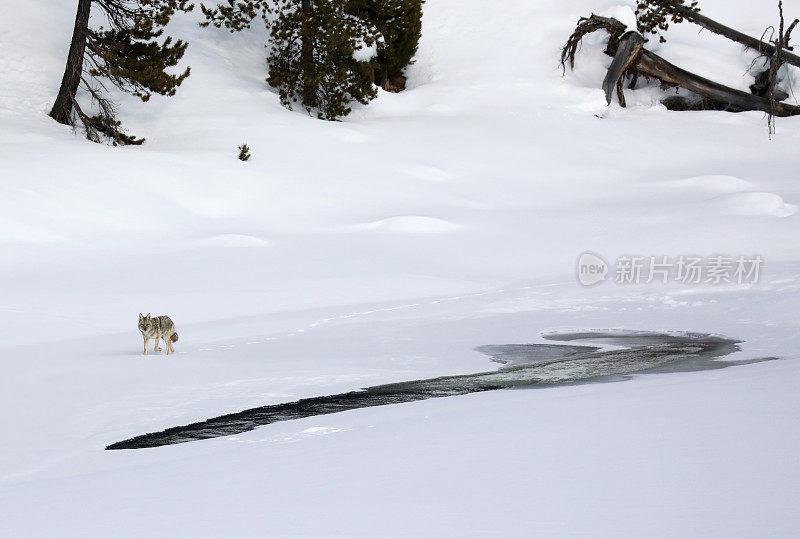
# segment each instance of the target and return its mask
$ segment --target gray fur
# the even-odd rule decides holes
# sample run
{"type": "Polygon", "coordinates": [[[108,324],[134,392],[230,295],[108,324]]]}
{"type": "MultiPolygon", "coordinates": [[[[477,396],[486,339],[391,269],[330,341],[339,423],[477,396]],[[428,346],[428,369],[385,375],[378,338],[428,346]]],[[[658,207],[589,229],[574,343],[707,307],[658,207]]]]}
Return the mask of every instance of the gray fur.
{"type": "Polygon", "coordinates": [[[154,351],[161,351],[158,345],[160,338],[163,338],[167,346],[166,353],[168,356],[171,351],[174,352],[173,342],[177,342],[178,336],[173,321],[167,316],[161,316],[151,317],[150,312],[145,316],[140,313],[138,327],[143,336],[144,344],[144,354],[147,355],[148,351],[148,343],[151,338],[155,338],[155,342],[154,351]]]}

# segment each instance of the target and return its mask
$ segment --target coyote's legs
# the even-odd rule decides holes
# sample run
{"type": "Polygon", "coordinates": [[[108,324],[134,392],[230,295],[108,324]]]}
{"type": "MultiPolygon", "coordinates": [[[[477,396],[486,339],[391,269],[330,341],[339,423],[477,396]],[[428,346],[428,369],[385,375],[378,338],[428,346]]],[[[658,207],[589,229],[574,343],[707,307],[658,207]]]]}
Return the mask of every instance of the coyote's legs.
{"type": "Polygon", "coordinates": [[[165,335],[164,338],[166,345],[166,355],[169,355],[170,353],[170,339],[168,335],[165,335]]]}
{"type": "Polygon", "coordinates": [[[159,348],[159,337],[160,336],[156,335],[156,338],[154,350],[155,351],[157,352],[162,350],[163,349],[159,348]]]}
{"type": "Polygon", "coordinates": [[[147,355],[148,351],[148,344],[149,340],[148,338],[144,338],[144,355],[147,355]]]}
{"type": "Polygon", "coordinates": [[[174,354],[174,347],[172,343],[171,336],[167,339],[167,343],[172,353],[173,352],[174,354]]]}

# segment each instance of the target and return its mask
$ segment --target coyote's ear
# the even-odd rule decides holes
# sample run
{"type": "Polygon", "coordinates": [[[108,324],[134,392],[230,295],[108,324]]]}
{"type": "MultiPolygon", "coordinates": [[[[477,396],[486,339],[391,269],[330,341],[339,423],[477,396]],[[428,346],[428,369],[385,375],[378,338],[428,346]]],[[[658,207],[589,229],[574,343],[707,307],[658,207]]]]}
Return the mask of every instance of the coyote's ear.
{"type": "Polygon", "coordinates": [[[152,318],[151,317],[151,314],[149,313],[148,313],[145,318],[148,319],[152,318]]]}
{"type": "Polygon", "coordinates": [[[138,314],[140,322],[143,318],[144,318],[142,314],[140,313],[138,314]]]}

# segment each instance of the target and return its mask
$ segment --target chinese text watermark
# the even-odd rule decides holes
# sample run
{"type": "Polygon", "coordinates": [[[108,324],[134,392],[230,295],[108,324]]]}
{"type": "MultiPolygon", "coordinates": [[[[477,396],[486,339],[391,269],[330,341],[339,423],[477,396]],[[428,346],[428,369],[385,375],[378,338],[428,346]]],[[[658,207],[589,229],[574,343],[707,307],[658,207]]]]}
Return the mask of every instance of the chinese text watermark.
{"type": "Polygon", "coordinates": [[[666,284],[670,282],[684,284],[758,284],[764,260],[760,255],[750,256],[740,255],[736,256],[716,255],[707,257],[683,255],[675,257],[665,256],[619,256],[612,268],[603,257],[591,252],[584,252],[579,256],[576,270],[579,283],[585,286],[590,286],[612,278],[616,284],[647,284],[655,282],[666,284]]]}

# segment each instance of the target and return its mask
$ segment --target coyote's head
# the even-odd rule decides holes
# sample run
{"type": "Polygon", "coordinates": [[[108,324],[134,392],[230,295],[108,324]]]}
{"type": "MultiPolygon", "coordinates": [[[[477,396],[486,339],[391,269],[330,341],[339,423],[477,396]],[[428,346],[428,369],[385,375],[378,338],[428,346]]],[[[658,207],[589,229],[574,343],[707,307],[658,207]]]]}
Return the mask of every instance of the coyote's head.
{"type": "Polygon", "coordinates": [[[144,316],[139,312],[139,318],[138,327],[142,333],[149,331],[153,325],[150,313],[144,316]]]}

